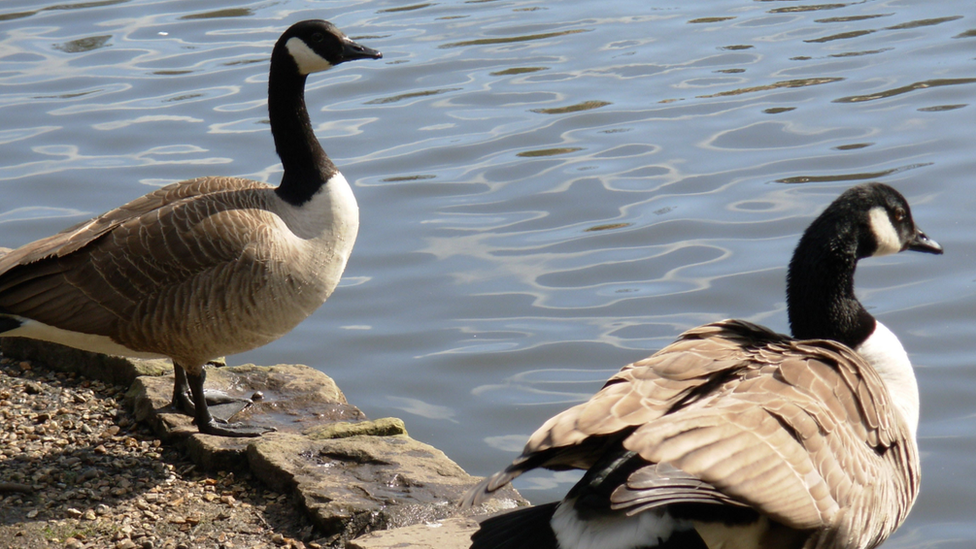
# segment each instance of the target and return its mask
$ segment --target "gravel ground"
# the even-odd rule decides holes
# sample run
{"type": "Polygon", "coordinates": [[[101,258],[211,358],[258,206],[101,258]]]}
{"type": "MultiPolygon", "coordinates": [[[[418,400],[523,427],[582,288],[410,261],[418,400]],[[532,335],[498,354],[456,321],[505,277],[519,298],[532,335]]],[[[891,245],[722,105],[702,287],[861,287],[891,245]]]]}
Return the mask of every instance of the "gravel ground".
{"type": "Polygon", "coordinates": [[[162,445],[147,428],[137,423],[122,402],[126,388],[49,370],[41,365],[4,358],[0,360],[0,548],[102,548],[131,549],[264,548],[293,547],[314,549],[336,545],[332,540],[315,538],[311,527],[287,497],[267,490],[247,474],[201,472],[177,449],[162,445]]]}

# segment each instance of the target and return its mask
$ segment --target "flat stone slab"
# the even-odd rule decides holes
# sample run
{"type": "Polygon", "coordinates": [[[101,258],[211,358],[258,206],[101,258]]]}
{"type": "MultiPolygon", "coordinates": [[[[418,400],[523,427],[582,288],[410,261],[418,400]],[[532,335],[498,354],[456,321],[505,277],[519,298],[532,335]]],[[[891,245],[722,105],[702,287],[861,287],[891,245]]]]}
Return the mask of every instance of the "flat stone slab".
{"type": "Polygon", "coordinates": [[[140,421],[148,422],[162,440],[184,446],[195,463],[209,470],[247,470],[273,490],[290,495],[324,537],[331,536],[336,547],[363,548],[408,547],[448,549],[468,547],[477,523],[470,517],[528,504],[514,489],[507,487],[482,506],[462,512],[457,505],[466,491],[481,479],[471,476],[436,448],[410,438],[401,419],[387,418],[371,421],[347,400],[331,378],[318,371],[303,365],[208,367],[206,387],[239,397],[250,397],[259,392],[262,396],[247,407],[213,407],[216,416],[227,411],[227,419],[274,427],[277,431],[253,438],[231,438],[200,434],[189,417],[170,408],[174,381],[171,365],[165,361],[145,361],[96,355],[41,342],[8,338],[0,340],[5,356],[43,361],[51,367],[109,381],[132,378],[127,397],[140,421]]]}
{"type": "MultiPolygon", "coordinates": [[[[477,480],[469,475],[437,449],[412,439],[405,433],[386,436],[359,435],[335,439],[319,440],[284,434],[262,437],[248,447],[248,458],[252,472],[278,492],[299,494],[302,506],[317,528],[327,536],[337,536],[348,540],[372,531],[424,523],[432,523],[461,514],[456,503],[477,480]]],[[[482,513],[497,510],[498,506],[481,510],[482,513]]],[[[509,491],[508,497],[518,496],[509,491]]]]}
{"type": "MultiPolygon", "coordinates": [[[[357,408],[349,404],[332,379],[320,372],[304,365],[284,365],[268,366],[243,365],[232,367],[207,367],[207,390],[218,390],[230,396],[248,398],[259,392],[263,396],[242,410],[235,404],[211,407],[215,416],[232,421],[239,421],[276,428],[278,432],[298,434],[342,422],[363,422],[367,417],[357,408]],[[225,415],[219,410],[224,406],[232,406],[232,412],[225,415]]],[[[135,379],[127,395],[138,420],[149,423],[162,440],[184,443],[194,462],[209,470],[238,470],[247,468],[246,447],[255,439],[222,437],[200,434],[190,417],[171,408],[174,379],[172,375],[158,376],[141,376],[135,379]]]]}

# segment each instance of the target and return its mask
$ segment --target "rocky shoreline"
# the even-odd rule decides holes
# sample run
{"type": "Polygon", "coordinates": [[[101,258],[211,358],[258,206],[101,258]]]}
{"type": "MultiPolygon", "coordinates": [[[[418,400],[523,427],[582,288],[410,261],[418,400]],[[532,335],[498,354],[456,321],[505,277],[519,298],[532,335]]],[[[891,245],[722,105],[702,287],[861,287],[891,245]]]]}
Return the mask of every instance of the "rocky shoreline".
{"type": "Polygon", "coordinates": [[[476,527],[475,516],[527,503],[512,489],[480,508],[463,515],[455,503],[476,481],[437,449],[410,438],[399,418],[370,421],[345,399],[330,377],[301,365],[208,367],[208,386],[242,397],[259,392],[262,398],[242,412],[236,403],[218,412],[274,427],[279,431],[251,439],[230,439],[198,434],[188,418],[167,408],[172,390],[172,368],[164,361],[143,361],[97,355],[25,339],[0,339],[0,548],[218,548],[222,549],[286,547],[372,549],[399,547],[450,549],[467,547],[470,534],[476,527]]]}

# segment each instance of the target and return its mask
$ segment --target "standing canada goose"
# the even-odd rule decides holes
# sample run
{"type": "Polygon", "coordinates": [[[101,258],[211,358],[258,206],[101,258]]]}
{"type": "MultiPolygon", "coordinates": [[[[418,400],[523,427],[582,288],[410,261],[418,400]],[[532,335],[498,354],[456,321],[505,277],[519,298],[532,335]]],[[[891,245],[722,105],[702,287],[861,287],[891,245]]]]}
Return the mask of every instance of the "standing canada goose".
{"type": "Polygon", "coordinates": [[[531,436],[521,456],[504,470],[483,481],[468,494],[464,504],[475,505],[525,471],[536,468],[587,470],[561,502],[522,509],[486,520],[472,537],[474,549],[678,549],[848,549],[877,547],[905,520],[919,489],[919,465],[915,436],[918,420],[918,391],[910,362],[897,338],[867,312],[854,295],[853,278],[858,259],[911,250],[941,255],[943,249],[915,226],[907,201],[891,187],[875,183],[853,187],[836,199],[805,231],[790,262],[787,287],[788,315],[795,339],[741,320],[727,320],[694,328],[655,355],[624,367],[591,399],[553,417],[531,436]]]}
{"type": "Polygon", "coordinates": [[[350,60],[382,58],[382,53],[353,42],[328,21],[312,20],[295,23],[277,40],[271,59],[268,102],[271,130],[284,171],[279,187],[240,178],[204,177],[169,185],[56,235],[23,246],[0,258],[0,336],[47,340],[90,351],[138,357],[171,357],[175,366],[174,406],[194,415],[199,432],[228,436],[255,436],[269,429],[222,422],[211,417],[204,394],[205,364],[214,358],[255,348],[281,337],[316,310],[335,289],[353,248],[359,225],[358,207],[350,186],[315,139],[304,101],[304,86],[308,75],[350,60]]]}

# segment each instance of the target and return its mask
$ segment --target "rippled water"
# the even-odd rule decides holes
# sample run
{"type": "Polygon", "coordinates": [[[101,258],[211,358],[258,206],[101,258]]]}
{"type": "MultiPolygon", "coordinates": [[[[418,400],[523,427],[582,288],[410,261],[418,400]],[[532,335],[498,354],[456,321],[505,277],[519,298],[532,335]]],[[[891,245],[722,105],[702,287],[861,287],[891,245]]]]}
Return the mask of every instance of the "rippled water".
{"type": "MultiPolygon", "coordinates": [[[[783,276],[795,240],[815,213],[846,187],[866,179],[888,182],[910,197],[918,223],[947,248],[945,257],[903,255],[863,263],[858,292],[874,313],[899,335],[917,365],[922,399],[923,490],[914,512],[887,547],[972,548],[976,542],[976,368],[973,363],[976,299],[972,230],[976,69],[976,13],[970,0],[849,2],[716,0],[581,2],[482,0],[418,3],[387,2],[71,1],[3,0],[0,14],[0,245],[15,246],[49,234],[172,181],[203,175],[239,175],[277,183],[280,172],[266,121],[267,58],[278,34],[291,22],[314,17],[330,18],[355,39],[384,51],[383,61],[351,63],[309,80],[308,105],[324,146],[356,189],[363,227],[341,288],[314,317],[274,344],[230,361],[307,363],[334,376],[349,398],[372,417],[403,416],[412,435],[439,447],[473,474],[487,474],[505,465],[542,420],[592,394],[613,371],[667,343],[688,326],[735,315],[786,331],[783,276]]],[[[527,497],[540,502],[561,496],[575,476],[543,473],[518,484],[527,497]]]]}

